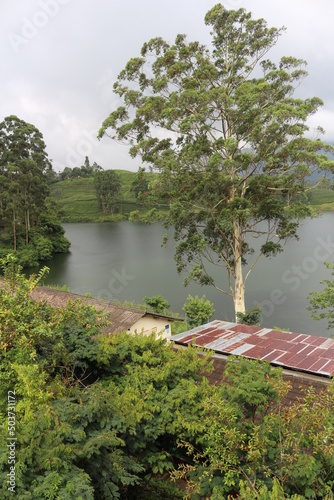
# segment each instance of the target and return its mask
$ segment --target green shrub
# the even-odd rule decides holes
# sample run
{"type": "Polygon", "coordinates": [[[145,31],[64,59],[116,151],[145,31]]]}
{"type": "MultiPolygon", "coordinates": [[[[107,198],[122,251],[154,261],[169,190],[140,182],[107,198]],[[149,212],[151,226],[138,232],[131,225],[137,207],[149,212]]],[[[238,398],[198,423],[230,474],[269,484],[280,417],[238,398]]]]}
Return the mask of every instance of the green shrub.
{"type": "Polygon", "coordinates": [[[250,310],[246,310],[245,313],[238,312],[237,315],[238,322],[247,325],[257,325],[260,323],[262,310],[258,304],[257,306],[250,310]]]}
{"type": "Polygon", "coordinates": [[[193,297],[189,294],[187,301],[183,307],[183,311],[187,314],[187,318],[190,326],[193,327],[199,326],[209,321],[215,312],[213,305],[210,301],[206,299],[204,294],[201,299],[197,295],[193,297]]]}

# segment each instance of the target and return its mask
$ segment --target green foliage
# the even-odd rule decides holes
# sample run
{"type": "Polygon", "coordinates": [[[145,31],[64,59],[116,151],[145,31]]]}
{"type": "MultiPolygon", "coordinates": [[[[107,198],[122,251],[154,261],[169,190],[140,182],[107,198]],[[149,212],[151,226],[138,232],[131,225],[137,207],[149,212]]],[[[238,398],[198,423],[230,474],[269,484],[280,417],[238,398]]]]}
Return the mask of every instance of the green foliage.
{"type": "Polygon", "coordinates": [[[194,327],[199,326],[209,321],[211,317],[215,312],[213,305],[210,301],[206,299],[204,294],[200,299],[197,295],[193,297],[189,294],[187,301],[184,305],[182,309],[186,313],[188,322],[189,321],[189,326],[194,327]]]}
{"type": "Polygon", "coordinates": [[[60,173],[59,178],[61,180],[80,178],[92,177],[95,173],[103,169],[95,162],[91,166],[88,157],[86,155],[84,163],[81,167],[75,167],[72,169],[66,166],[63,171],[60,173]]]}
{"type": "Polygon", "coordinates": [[[293,97],[294,90],[306,76],[305,61],[284,56],[277,64],[265,58],[285,29],[269,28],[264,19],[254,19],[245,9],[229,10],[217,3],[205,16],[205,23],[211,30],[211,46],[207,48],[196,41],[188,41],[185,35],[178,35],[172,45],[158,36],[143,44],[140,55],[128,61],[114,85],[114,93],[124,102],[104,120],[99,132],[99,138],[106,134],[116,140],[131,143],[130,156],[140,158],[161,175],[150,184],[151,192],[169,208],[165,223],[175,229],[174,236],[176,243],[175,258],[178,272],[188,271],[186,283],[192,280],[213,286],[233,298],[236,312],[245,312],[245,281],[260,257],[273,257],[282,251],[286,240],[297,237],[299,221],[313,215],[314,211],[307,201],[306,191],[313,173],[333,171],[334,163],[328,156],[334,148],[318,139],[308,137],[308,120],[324,103],[317,97],[302,99],[293,97]],[[227,287],[216,281],[221,274],[211,272],[212,264],[227,269],[227,287]],[[259,237],[261,243],[259,251],[253,244],[259,237]],[[244,266],[249,263],[248,271],[244,274],[244,266]]]}
{"type": "MultiPolygon", "coordinates": [[[[252,488],[251,486],[243,481],[240,482],[240,489],[239,500],[285,500],[286,498],[284,491],[280,485],[278,479],[274,478],[272,489],[269,491],[266,485],[263,486],[257,489],[252,488]]],[[[296,494],[288,497],[292,500],[304,500],[306,497],[296,494]]],[[[213,495],[212,499],[219,498],[219,496],[216,497],[215,494],[220,493],[216,491],[213,495]]],[[[330,500],[329,496],[327,500],[330,500]]]]}
{"type": "MultiPolygon", "coordinates": [[[[328,320],[328,329],[334,328],[334,279],[331,280],[327,279],[320,282],[325,286],[322,292],[310,292],[308,299],[311,305],[307,307],[311,311],[311,315],[315,320],[326,319],[328,320]]],[[[326,267],[330,270],[332,270],[332,276],[334,276],[334,266],[329,263],[325,263],[326,267]]]]}
{"type": "Polygon", "coordinates": [[[246,325],[257,325],[260,323],[261,315],[261,309],[258,304],[257,306],[250,310],[246,310],[245,313],[237,313],[237,318],[239,323],[242,323],[246,325]]]}
{"type": "Polygon", "coordinates": [[[51,163],[48,159],[42,135],[37,128],[13,115],[5,118],[0,124],[0,222],[1,227],[0,242],[0,251],[2,255],[11,251],[16,252],[16,256],[24,266],[31,266],[48,259],[56,252],[66,252],[70,244],[64,236],[64,231],[52,211],[51,207],[47,205],[47,198],[49,194],[49,187],[52,177],[51,163]]]}
{"type": "Polygon", "coordinates": [[[111,213],[113,214],[116,209],[117,198],[121,188],[121,182],[120,178],[117,173],[113,170],[108,170],[104,171],[99,171],[95,173],[94,178],[94,184],[96,191],[98,200],[101,207],[103,213],[111,213]]]}
{"type": "MultiPolygon", "coordinates": [[[[93,177],[88,177],[74,178],[56,183],[51,186],[51,194],[50,199],[56,206],[59,219],[65,222],[95,222],[114,221],[117,217],[120,221],[129,218],[131,213],[138,210],[138,219],[141,219],[144,213],[149,209],[147,200],[145,207],[136,199],[135,194],[132,190],[132,184],[136,176],[136,173],[124,170],[115,170],[121,180],[121,187],[118,198],[119,209],[120,213],[112,215],[102,213],[102,207],[99,207],[93,177]]],[[[156,174],[146,173],[147,177],[151,179],[156,174]]]]}
{"type": "MultiPolygon", "coordinates": [[[[172,500],[185,497],[174,479],[183,478],[187,485],[187,498],[229,499],[237,497],[257,500],[272,499],[333,498],[334,476],[334,386],[319,394],[310,389],[305,398],[286,408],[282,402],[290,386],[283,381],[281,369],[272,369],[269,364],[235,357],[228,360],[222,386],[210,386],[205,375],[212,370],[211,353],[199,351],[190,346],[186,349],[175,350],[172,344],[152,336],[120,334],[107,337],[99,333],[106,320],[100,312],[79,302],[69,302],[65,308],[53,308],[31,299],[30,293],[42,280],[48,268],[27,280],[12,255],[1,262],[5,276],[0,291],[0,412],[3,417],[7,414],[9,390],[15,391],[16,435],[15,462],[15,493],[18,498],[115,499],[160,499],[172,500]]],[[[7,420],[3,418],[4,423],[0,428],[0,478],[1,498],[10,499],[14,494],[8,490],[8,441],[7,420]]]]}
{"type": "MultiPolygon", "coordinates": [[[[32,267],[37,267],[39,263],[38,254],[38,250],[31,246],[27,248],[20,249],[13,253],[22,266],[23,268],[32,267]]],[[[0,250],[2,255],[6,255],[9,251],[8,248],[4,248],[0,250]]]]}
{"type": "MultiPolygon", "coordinates": [[[[163,341],[151,337],[120,335],[109,337],[100,336],[100,330],[105,320],[94,309],[72,301],[63,309],[55,309],[31,300],[29,293],[43,278],[46,269],[37,277],[25,278],[10,255],[3,263],[5,280],[0,292],[0,413],[6,415],[8,389],[16,392],[16,494],[20,497],[41,499],[46,498],[159,498],[181,498],[178,489],[163,478],[166,472],[174,468],[172,454],[176,446],[177,434],[189,437],[187,429],[178,425],[181,414],[190,416],[210,389],[200,373],[208,369],[208,356],[202,360],[194,349],[177,353],[163,341]]],[[[12,493],[7,490],[7,429],[3,425],[0,429],[0,481],[3,499],[11,498],[12,493]]]]}
{"type": "Polygon", "coordinates": [[[223,385],[203,404],[206,410],[200,422],[199,431],[203,433],[199,444],[195,448],[194,443],[180,442],[181,446],[186,449],[192,462],[172,474],[174,478],[188,477],[191,490],[191,498],[234,498],[237,493],[245,499],[318,498],[333,498],[332,493],[334,477],[333,442],[333,417],[331,409],[334,395],[333,389],[317,394],[311,389],[304,399],[296,402],[290,406],[283,406],[283,400],[289,389],[289,384],[283,381],[281,369],[271,369],[270,364],[239,358],[230,358],[227,364],[223,385]]]}
{"type": "Polygon", "coordinates": [[[168,310],[170,306],[168,302],[161,295],[157,295],[157,296],[148,297],[146,296],[142,299],[144,303],[158,313],[163,313],[167,311],[165,310],[168,310]]]}
{"type": "Polygon", "coordinates": [[[138,171],[134,180],[132,184],[131,191],[133,191],[137,200],[138,200],[144,207],[149,193],[149,184],[148,177],[145,171],[145,168],[141,167],[139,167],[138,171]]]}

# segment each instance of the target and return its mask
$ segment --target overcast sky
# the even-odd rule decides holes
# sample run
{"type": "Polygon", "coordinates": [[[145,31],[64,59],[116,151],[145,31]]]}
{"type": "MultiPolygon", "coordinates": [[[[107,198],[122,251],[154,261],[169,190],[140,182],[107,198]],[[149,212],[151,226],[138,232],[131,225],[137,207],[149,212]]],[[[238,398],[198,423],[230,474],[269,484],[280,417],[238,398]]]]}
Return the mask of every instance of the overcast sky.
{"type": "MultiPolygon", "coordinates": [[[[86,154],[104,168],[137,170],[140,162],[129,157],[127,148],[106,138],[99,142],[96,138],[98,129],[115,104],[111,86],[129,58],[139,55],[142,43],[155,36],[161,36],[172,43],[177,33],[186,33],[189,40],[195,40],[210,45],[209,29],[204,25],[204,15],[218,0],[139,0],[1,0],[0,14],[1,40],[0,48],[1,66],[1,96],[0,121],[11,113],[33,124],[42,132],[54,170],[61,171],[66,166],[81,166],[86,154]]],[[[309,75],[298,91],[303,98],[317,96],[324,100],[324,106],[312,120],[311,127],[323,126],[326,131],[325,140],[334,144],[334,27],[334,0],[281,0],[277,2],[266,0],[228,0],[221,2],[228,8],[244,7],[252,12],[255,18],[263,17],[271,26],[288,28],[268,57],[274,59],[289,55],[308,60],[309,75]]]]}

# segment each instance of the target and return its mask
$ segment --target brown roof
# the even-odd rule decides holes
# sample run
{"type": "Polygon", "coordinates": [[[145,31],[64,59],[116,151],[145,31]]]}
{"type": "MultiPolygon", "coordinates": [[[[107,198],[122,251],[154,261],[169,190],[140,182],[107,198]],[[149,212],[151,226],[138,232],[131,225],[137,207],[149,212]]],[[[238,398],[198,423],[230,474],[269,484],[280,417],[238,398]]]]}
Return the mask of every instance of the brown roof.
{"type": "MultiPolygon", "coordinates": [[[[114,304],[107,300],[103,299],[91,298],[70,292],[55,289],[42,286],[38,286],[32,291],[30,295],[33,300],[39,301],[43,301],[55,308],[60,307],[65,307],[69,300],[74,301],[78,300],[85,304],[93,307],[107,315],[107,319],[111,324],[103,329],[103,333],[107,334],[111,334],[129,330],[138,321],[145,316],[163,319],[170,321],[181,321],[183,319],[167,315],[134,308],[126,307],[114,304]]],[[[4,279],[0,276],[0,288],[4,283],[4,279]]]]}
{"type": "Polygon", "coordinates": [[[30,294],[32,299],[38,301],[44,301],[55,308],[60,307],[65,307],[70,299],[72,301],[78,300],[81,302],[94,307],[98,310],[102,310],[107,316],[107,320],[112,323],[108,327],[104,328],[104,333],[108,334],[117,333],[130,329],[139,319],[146,315],[146,311],[133,308],[128,308],[114,304],[108,301],[100,299],[96,299],[87,297],[69,292],[59,290],[55,290],[47,287],[37,287],[30,294]]]}

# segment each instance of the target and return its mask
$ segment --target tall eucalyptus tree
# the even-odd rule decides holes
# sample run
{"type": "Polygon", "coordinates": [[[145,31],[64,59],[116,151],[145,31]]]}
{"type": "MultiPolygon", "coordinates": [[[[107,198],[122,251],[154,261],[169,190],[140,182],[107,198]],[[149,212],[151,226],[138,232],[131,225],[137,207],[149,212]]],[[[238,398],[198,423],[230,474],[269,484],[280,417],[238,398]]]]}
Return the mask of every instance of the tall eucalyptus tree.
{"type": "Polygon", "coordinates": [[[0,245],[6,249],[18,250],[28,246],[38,248],[34,253],[35,257],[30,260],[30,265],[40,258],[49,258],[53,252],[59,252],[68,251],[69,243],[63,235],[65,231],[47,206],[47,198],[49,194],[48,175],[52,169],[42,134],[34,125],[28,123],[14,115],[5,118],[0,124],[0,245]]]}
{"type": "Polygon", "coordinates": [[[45,199],[48,194],[47,180],[45,174],[51,168],[42,134],[36,127],[12,115],[4,119],[0,126],[0,174],[3,180],[2,185],[1,204],[3,225],[5,220],[9,222],[8,212],[11,212],[12,223],[13,247],[16,251],[17,241],[17,232],[20,227],[24,227],[26,245],[28,245],[30,228],[44,207],[45,199]]]}
{"type": "MultiPolygon", "coordinates": [[[[206,14],[205,23],[211,27],[212,45],[209,49],[198,42],[188,42],[185,35],[178,35],[173,45],[158,37],[143,45],[140,56],[129,60],[114,85],[114,91],[124,102],[104,120],[98,137],[106,135],[129,143],[131,157],[141,156],[142,160],[162,173],[154,188],[164,194],[170,207],[166,222],[175,228],[176,251],[175,256],[179,272],[190,268],[186,280],[193,279],[202,284],[210,284],[233,298],[236,313],[245,311],[245,282],[261,256],[271,257],[282,251],[284,242],[297,236],[299,221],[313,214],[305,198],[307,181],[314,172],[333,170],[334,162],[327,158],[333,148],[316,137],[311,138],[307,121],[324,103],[317,97],[302,99],[294,96],[295,90],[306,76],[305,61],[284,56],[277,64],[265,58],[285,29],[268,28],[264,19],[255,19],[243,9],[227,10],[219,3],[206,14]],[[219,270],[219,265],[227,269],[228,285],[219,270]],[[258,237],[261,243],[256,253],[253,244],[258,237]]],[[[316,132],[319,136],[324,131],[319,127],[316,132]]]]}

